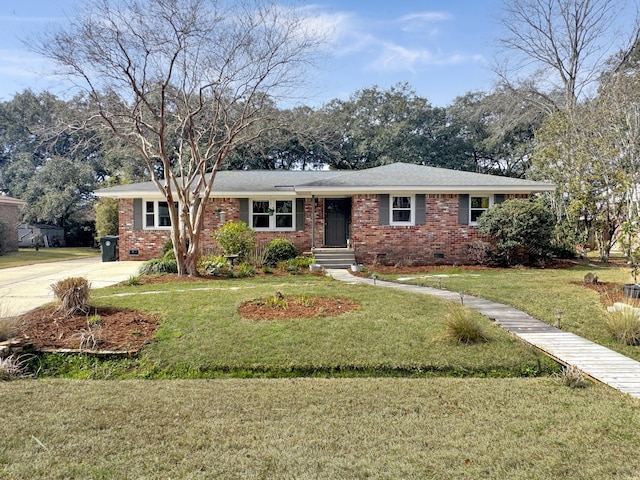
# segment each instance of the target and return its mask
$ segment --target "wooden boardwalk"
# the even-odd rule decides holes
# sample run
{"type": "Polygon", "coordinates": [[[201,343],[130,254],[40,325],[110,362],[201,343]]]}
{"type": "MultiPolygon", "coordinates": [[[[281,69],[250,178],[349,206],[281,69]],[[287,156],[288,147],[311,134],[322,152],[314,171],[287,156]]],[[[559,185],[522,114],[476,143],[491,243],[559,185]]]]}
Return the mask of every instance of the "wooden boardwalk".
{"type": "MultiPolygon", "coordinates": [[[[475,309],[511,333],[544,352],[564,365],[577,367],[586,375],[634,397],[640,398],[640,362],[634,360],[576,335],[551,326],[513,307],[470,295],[464,295],[462,301],[465,306],[475,309]]],[[[329,270],[328,274],[335,279],[351,283],[362,283],[411,292],[431,295],[451,301],[461,303],[461,297],[459,293],[434,288],[388,282],[353,276],[345,270],[329,270]]]]}

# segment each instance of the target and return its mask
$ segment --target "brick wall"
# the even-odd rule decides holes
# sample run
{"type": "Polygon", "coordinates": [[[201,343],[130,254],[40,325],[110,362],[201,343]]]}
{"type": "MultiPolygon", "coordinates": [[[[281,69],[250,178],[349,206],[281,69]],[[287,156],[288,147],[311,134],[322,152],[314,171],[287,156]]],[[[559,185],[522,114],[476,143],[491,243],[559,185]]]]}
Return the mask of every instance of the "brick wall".
{"type": "MultiPolygon", "coordinates": [[[[163,246],[170,237],[170,230],[133,230],[133,199],[119,199],[119,254],[121,260],[147,260],[160,256],[163,246]],[[130,253],[137,250],[137,255],[130,253]]],[[[209,201],[205,215],[203,230],[200,241],[200,249],[203,254],[211,253],[217,251],[213,235],[216,229],[221,223],[222,217],[226,221],[239,221],[239,198],[218,198],[209,201]]],[[[256,237],[260,245],[264,245],[274,238],[287,238],[294,244],[300,253],[311,249],[311,199],[306,199],[305,204],[305,231],[299,231],[257,232],[256,237]]],[[[316,210],[320,211],[319,205],[316,210]]]]}
{"type": "Polygon", "coordinates": [[[18,235],[19,213],[19,207],[16,205],[0,203],[0,230],[0,253],[9,252],[18,250],[18,235]]]}
{"type": "MultiPolygon", "coordinates": [[[[378,194],[354,195],[352,206],[353,225],[352,232],[357,261],[368,265],[375,261],[391,265],[399,263],[418,265],[441,264],[461,264],[468,263],[467,250],[469,243],[479,239],[484,239],[475,226],[458,225],[458,194],[436,194],[426,195],[426,221],[425,225],[403,226],[380,225],[378,213],[378,194]]],[[[512,198],[517,196],[508,194],[505,198],[512,198]]],[[[527,195],[517,195],[521,198],[527,198],[527,195]]]]}

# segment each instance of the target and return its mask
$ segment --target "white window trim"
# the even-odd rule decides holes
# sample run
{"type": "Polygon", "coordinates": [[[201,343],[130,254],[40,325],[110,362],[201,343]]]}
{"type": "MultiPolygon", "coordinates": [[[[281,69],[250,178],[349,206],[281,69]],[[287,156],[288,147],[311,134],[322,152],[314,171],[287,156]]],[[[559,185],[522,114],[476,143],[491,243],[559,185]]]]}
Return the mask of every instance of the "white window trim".
{"type": "Polygon", "coordinates": [[[489,205],[487,209],[484,209],[484,211],[488,210],[490,208],[494,205],[494,194],[470,194],[469,197],[469,225],[472,226],[477,226],[479,222],[475,221],[471,221],[471,211],[473,210],[477,210],[479,209],[475,208],[472,209],[472,198],[475,197],[488,197],[489,201],[489,205]]]}
{"type": "Polygon", "coordinates": [[[416,202],[415,195],[397,194],[399,195],[389,194],[389,225],[394,226],[415,226],[415,216],[416,202]],[[410,220],[405,222],[399,222],[393,220],[393,214],[394,210],[393,205],[393,199],[396,197],[409,197],[411,202],[410,215],[410,220]]]}
{"type": "Polygon", "coordinates": [[[270,198],[249,198],[249,226],[256,231],[295,231],[296,227],[296,199],[294,198],[268,197],[270,198]],[[253,227],[253,216],[254,218],[253,205],[254,201],[269,201],[269,208],[274,210],[274,213],[269,215],[269,227],[265,228],[261,228],[253,227]],[[291,217],[292,217],[291,227],[276,227],[276,216],[278,215],[276,211],[276,201],[290,201],[292,205],[291,217]]]}
{"type": "Polygon", "coordinates": [[[160,200],[143,199],[142,212],[143,230],[170,230],[172,225],[166,226],[159,226],[159,203],[169,203],[165,200],[159,199],[160,200]],[[154,226],[147,226],[147,203],[153,203],[154,213],[154,226]]]}

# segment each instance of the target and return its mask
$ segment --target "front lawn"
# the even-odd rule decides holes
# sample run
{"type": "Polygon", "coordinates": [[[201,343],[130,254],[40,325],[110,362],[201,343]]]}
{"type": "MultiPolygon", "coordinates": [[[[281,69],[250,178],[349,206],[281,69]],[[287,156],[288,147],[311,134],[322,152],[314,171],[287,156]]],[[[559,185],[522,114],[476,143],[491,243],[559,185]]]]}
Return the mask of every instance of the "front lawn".
{"type": "Polygon", "coordinates": [[[365,379],[254,379],[146,381],[96,381],[46,380],[0,383],[3,420],[0,424],[0,477],[19,480],[37,478],[57,479],[224,478],[286,478],[377,479],[400,478],[575,479],[636,478],[640,467],[639,402],[600,384],[581,390],[570,389],[549,378],[527,379],[464,379],[442,378],[419,379],[369,378],[365,379]]]}
{"type": "Polygon", "coordinates": [[[483,269],[459,267],[445,268],[434,268],[429,271],[417,273],[377,274],[378,278],[419,285],[437,287],[478,296],[516,307],[550,324],[555,325],[557,310],[562,312],[562,328],[640,361],[640,348],[621,344],[606,332],[603,321],[606,310],[598,293],[582,284],[585,275],[590,272],[596,274],[600,282],[614,282],[620,285],[631,280],[629,269],[614,265],[608,266],[580,265],[572,268],[563,268],[529,269],[521,268],[499,269],[483,269]]]}
{"type": "Polygon", "coordinates": [[[94,304],[138,309],[159,316],[160,324],[155,341],[146,347],[137,360],[106,361],[82,357],[69,360],[55,355],[44,358],[41,372],[86,377],[170,377],[193,378],[227,376],[306,376],[401,375],[510,376],[546,374],[557,371],[559,367],[545,356],[511,336],[482,316],[474,313],[488,335],[489,342],[470,346],[460,345],[445,337],[444,321],[448,303],[432,297],[361,285],[349,285],[327,278],[306,275],[197,282],[181,282],[152,285],[105,288],[94,292],[94,304]],[[316,296],[343,297],[359,304],[359,308],[339,315],[314,317],[305,319],[253,320],[242,318],[237,310],[242,303],[276,294],[310,298],[316,296]]]}
{"type": "Polygon", "coordinates": [[[0,269],[4,268],[21,266],[42,263],[54,262],[66,260],[71,260],[90,257],[95,257],[99,255],[101,250],[87,247],[57,248],[42,248],[37,251],[31,248],[22,248],[15,252],[11,252],[0,255],[0,269]]]}

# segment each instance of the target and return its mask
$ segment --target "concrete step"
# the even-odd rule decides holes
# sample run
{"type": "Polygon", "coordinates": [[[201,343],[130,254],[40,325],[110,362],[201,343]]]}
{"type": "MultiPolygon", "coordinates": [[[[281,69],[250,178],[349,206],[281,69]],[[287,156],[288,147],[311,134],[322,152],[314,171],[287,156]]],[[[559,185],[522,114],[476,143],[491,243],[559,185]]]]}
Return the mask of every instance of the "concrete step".
{"type": "Polygon", "coordinates": [[[316,263],[321,265],[325,268],[349,268],[355,261],[355,253],[353,249],[339,248],[316,248],[313,252],[316,263]]]}

